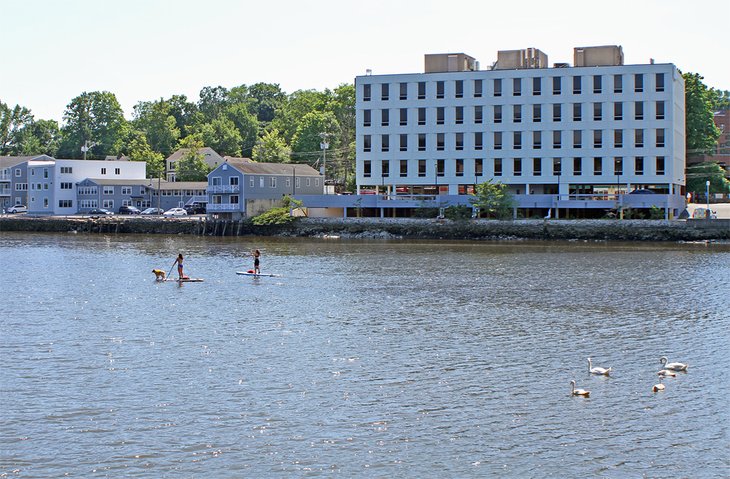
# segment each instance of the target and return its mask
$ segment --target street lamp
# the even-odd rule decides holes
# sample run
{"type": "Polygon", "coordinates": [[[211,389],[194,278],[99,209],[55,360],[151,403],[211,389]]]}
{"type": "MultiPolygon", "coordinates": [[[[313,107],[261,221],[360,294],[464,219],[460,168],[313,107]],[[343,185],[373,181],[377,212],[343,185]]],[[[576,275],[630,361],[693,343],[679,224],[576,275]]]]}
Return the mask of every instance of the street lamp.
{"type": "Polygon", "coordinates": [[[327,138],[331,135],[328,133],[323,133],[318,134],[322,138],[322,142],[320,143],[320,147],[323,151],[323,164],[321,168],[321,172],[323,179],[324,193],[327,194],[326,179],[326,151],[329,147],[329,143],[327,142],[327,138]]]}
{"type": "Polygon", "coordinates": [[[710,215],[709,196],[709,194],[710,180],[707,180],[706,183],[706,196],[707,206],[706,215],[709,219],[710,215]]]}

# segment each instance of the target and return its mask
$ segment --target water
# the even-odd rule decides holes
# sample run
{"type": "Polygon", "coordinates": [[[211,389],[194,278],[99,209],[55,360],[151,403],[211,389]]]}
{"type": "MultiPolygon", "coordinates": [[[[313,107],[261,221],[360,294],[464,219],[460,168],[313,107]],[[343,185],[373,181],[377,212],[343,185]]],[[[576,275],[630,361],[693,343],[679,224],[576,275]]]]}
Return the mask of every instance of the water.
{"type": "Polygon", "coordinates": [[[730,247],[726,245],[672,244],[383,242],[132,236],[39,235],[0,233],[0,284],[3,306],[0,328],[0,476],[19,477],[417,477],[644,477],[730,477],[729,429],[730,247]],[[198,284],[155,283],[151,268],[169,270],[178,251],[186,254],[186,272],[206,280],[198,284]],[[689,372],[666,380],[666,392],[652,394],[661,355],[690,364],[689,372]],[[262,269],[282,277],[255,279],[233,274],[252,266],[242,253],[262,249],[262,269]],[[614,368],[613,377],[589,377],[586,358],[591,356],[595,365],[614,368]],[[589,399],[570,397],[570,379],[592,392],[589,399]]]}

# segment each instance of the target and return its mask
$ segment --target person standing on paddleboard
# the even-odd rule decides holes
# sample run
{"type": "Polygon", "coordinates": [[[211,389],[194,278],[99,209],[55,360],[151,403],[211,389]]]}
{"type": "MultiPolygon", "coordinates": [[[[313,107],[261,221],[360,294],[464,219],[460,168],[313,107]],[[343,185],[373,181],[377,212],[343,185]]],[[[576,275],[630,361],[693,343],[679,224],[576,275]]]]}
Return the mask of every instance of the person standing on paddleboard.
{"type": "Polygon", "coordinates": [[[256,274],[260,274],[260,258],[261,254],[259,250],[257,248],[253,253],[252,255],[254,259],[254,268],[253,272],[256,274]]]}
{"type": "Polygon", "coordinates": [[[184,259],[182,254],[180,253],[173,264],[173,268],[177,263],[178,274],[179,278],[177,279],[181,280],[184,279],[183,266],[183,261],[184,259]]]}

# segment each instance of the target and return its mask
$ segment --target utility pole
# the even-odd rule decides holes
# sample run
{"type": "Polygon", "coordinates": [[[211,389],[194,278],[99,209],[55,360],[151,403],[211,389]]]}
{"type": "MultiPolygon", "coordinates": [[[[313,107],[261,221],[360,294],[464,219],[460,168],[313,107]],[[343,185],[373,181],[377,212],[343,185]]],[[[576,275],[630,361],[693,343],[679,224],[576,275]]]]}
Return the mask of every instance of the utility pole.
{"type": "Polygon", "coordinates": [[[97,144],[92,142],[90,145],[88,141],[89,140],[85,140],[84,145],[80,148],[83,153],[83,160],[87,160],[87,152],[97,144]]]}
{"type": "Polygon", "coordinates": [[[329,147],[329,144],[327,140],[331,135],[330,133],[323,132],[318,135],[322,138],[322,142],[320,143],[320,147],[323,151],[323,164],[321,168],[321,174],[323,178],[324,193],[327,194],[326,177],[326,151],[329,147]]]}

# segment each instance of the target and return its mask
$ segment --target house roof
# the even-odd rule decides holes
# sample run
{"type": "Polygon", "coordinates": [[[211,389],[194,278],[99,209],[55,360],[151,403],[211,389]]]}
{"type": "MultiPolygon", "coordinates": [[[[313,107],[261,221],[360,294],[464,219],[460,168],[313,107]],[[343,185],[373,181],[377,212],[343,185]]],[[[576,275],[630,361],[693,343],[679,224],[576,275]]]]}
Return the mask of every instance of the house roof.
{"type": "MultiPolygon", "coordinates": [[[[211,161],[217,163],[221,163],[225,161],[216,151],[209,147],[203,147],[198,150],[198,153],[202,155],[204,160],[207,163],[211,161]]],[[[180,160],[184,154],[191,150],[187,148],[181,148],[171,154],[165,161],[171,162],[175,162],[180,160]]]]}
{"type": "Polygon", "coordinates": [[[104,160],[107,161],[130,161],[128,157],[125,155],[121,155],[117,156],[113,155],[106,155],[104,160]]]}
{"type": "Polygon", "coordinates": [[[5,168],[12,167],[17,165],[37,158],[45,160],[53,160],[53,158],[49,156],[45,155],[35,155],[31,156],[0,156],[0,168],[5,168]]]}
{"type": "MultiPolygon", "coordinates": [[[[190,181],[181,181],[171,182],[162,181],[160,184],[160,190],[205,190],[208,185],[207,181],[196,182],[190,181]]],[[[156,190],[158,186],[158,182],[153,180],[149,187],[156,190]]]]}
{"type": "Polygon", "coordinates": [[[140,185],[149,186],[152,180],[146,179],[107,179],[87,178],[81,182],[89,181],[94,183],[100,186],[114,186],[119,185],[123,186],[134,185],[140,185]]]}
{"type": "Polygon", "coordinates": [[[245,174],[258,174],[300,176],[319,176],[319,172],[310,166],[305,164],[277,163],[247,163],[236,167],[245,174]]]}
{"type": "Polygon", "coordinates": [[[254,162],[251,158],[243,157],[239,157],[225,156],[223,157],[226,162],[233,163],[250,163],[254,162]]]}

